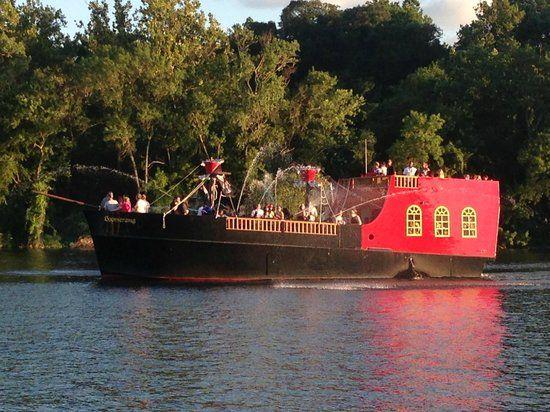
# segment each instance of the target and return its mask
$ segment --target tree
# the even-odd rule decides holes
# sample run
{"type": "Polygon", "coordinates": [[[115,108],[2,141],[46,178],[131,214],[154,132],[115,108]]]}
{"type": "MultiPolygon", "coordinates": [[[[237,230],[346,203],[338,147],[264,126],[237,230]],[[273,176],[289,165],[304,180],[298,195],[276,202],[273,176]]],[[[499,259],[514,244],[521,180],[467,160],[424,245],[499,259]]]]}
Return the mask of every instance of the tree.
{"type": "Polygon", "coordinates": [[[351,88],[357,93],[368,96],[370,100],[379,98],[389,86],[393,85],[420,67],[427,65],[446,54],[446,49],[439,43],[440,31],[412,0],[401,5],[384,0],[376,0],[359,6],[341,11],[334,6],[318,1],[308,1],[292,2],[282,11],[280,35],[284,38],[298,41],[301,47],[300,58],[296,80],[300,80],[305,77],[311,68],[327,71],[338,77],[341,85],[351,88]]]}
{"type": "Polygon", "coordinates": [[[312,70],[298,88],[289,105],[289,124],[288,129],[292,138],[291,146],[295,148],[296,154],[296,159],[306,162],[326,164],[332,149],[348,144],[348,140],[352,133],[352,123],[364,104],[364,99],[356,95],[350,90],[338,89],[337,84],[337,79],[327,73],[312,70]]]}
{"type": "Polygon", "coordinates": [[[158,1],[145,1],[140,11],[139,25],[133,42],[120,44],[115,35],[131,38],[131,29],[127,20],[128,8],[119,4],[116,14],[117,20],[111,29],[111,34],[103,37],[115,39],[109,44],[103,44],[92,50],[93,54],[83,62],[86,83],[92,91],[92,103],[99,108],[100,116],[96,121],[102,123],[105,141],[113,143],[121,158],[129,160],[137,191],[149,183],[152,166],[165,163],[165,155],[176,146],[186,145],[177,136],[189,132],[189,138],[196,138],[202,148],[206,149],[205,123],[201,125],[201,108],[194,104],[202,92],[196,90],[203,80],[196,77],[223,46],[223,42],[219,42],[221,33],[216,23],[212,20],[207,24],[206,17],[199,10],[197,2],[164,0],[158,1]],[[179,115],[173,110],[180,106],[185,115],[179,115]],[[190,107],[197,109],[189,112],[190,107]]]}
{"type": "Polygon", "coordinates": [[[439,133],[445,122],[443,118],[438,114],[432,115],[411,111],[410,114],[403,119],[402,139],[395,142],[390,149],[390,155],[399,164],[405,164],[409,159],[413,159],[419,162],[427,162],[434,161],[437,165],[442,166],[444,153],[443,140],[439,133]]]}
{"type": "Polygon", "coordinates": [[[460,50],[475,45],[487,48],[500,48],[508,46],[515,41],[514,35],[518,25],[522,20],[525,14],[517,5],[511,4],[510,0],[493,0],[491,4],[485,1],[481,2],[478,6],[476,11],[477,19],[470,24],[461,28],[457,45],[460,50]]]}

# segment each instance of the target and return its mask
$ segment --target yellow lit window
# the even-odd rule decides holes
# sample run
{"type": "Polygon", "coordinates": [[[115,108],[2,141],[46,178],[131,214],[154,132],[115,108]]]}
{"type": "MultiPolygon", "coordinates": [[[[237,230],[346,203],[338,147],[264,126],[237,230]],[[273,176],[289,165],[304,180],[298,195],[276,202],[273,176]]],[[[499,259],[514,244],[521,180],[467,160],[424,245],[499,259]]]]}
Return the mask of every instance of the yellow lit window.
{"type": "Polygon", "coordinates": [[[418,237],[422,236],[422,211],[419,206],[412,205],[407,209],[406,216],[406,235],[412,237],[418,237]]]}
{"type": "Polygon", "coordinates": [[[477,217],[476,212],[472,207],[468,207],[462,210],[462,238],[477,238],[477,217]]]}
{"type": "Polygon", "coordinates": [[[449,211],[445,206],[440,206],[435,209],[434,216],[434,231],[435,237],[450,237],[450,216],[449,211]]]}

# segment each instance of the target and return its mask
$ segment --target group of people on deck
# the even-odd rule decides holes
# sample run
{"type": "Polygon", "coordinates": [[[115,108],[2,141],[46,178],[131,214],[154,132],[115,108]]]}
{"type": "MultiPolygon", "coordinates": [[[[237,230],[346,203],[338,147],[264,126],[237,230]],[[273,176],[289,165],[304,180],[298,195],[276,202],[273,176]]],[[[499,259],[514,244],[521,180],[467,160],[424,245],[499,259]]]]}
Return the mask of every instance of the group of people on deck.
{"type": "Polygon", "coordinates": [[[291,217],[290,212],[286,208],[284,209],[279,205],[274,206],[273,204],[267,204],[264,210],[261,204],[257,204],[256,208],[252,211],[250,217],[255,218],[273,219],[278,220],[283,220],[287,219],[291,217]]]}
{"type": "Polygon", "coordinates": [[[130,197],[126,195],[122,195],[118,197],[118,200],[114,198],[114,193],[111,191],[106,194],[106,196],[101,200],[100,208],[108,212],[117,212],[128,213],[132,212],[139,213],[149,213],[150,208],[150,204],[147,200],[147,195],[143,192],[137,194],[136,199],[134,206],[131,205],[130,197]]]}
{"type": "MultiPolygon", "coordinates": [[[[264,209],[261,204],[257,204],[256,208],[251,212],[250,217],[261,219],[288,220],[306,221],[313,222],[319,221],[319,213],[316,207],[312,204],[301,204],[300,209],[294,216],[290,213],[289,209],[279,205],[267,204],[264,209]]],[[[108,212],[131,213],[149,213],[151,205],[147,200],[146,194],[142,192],[137,195],[135,204],[132,206],[129,196],[125,195],[119,196],[118,200],[114,198],[114,193],[110,190],[102,200],[100,205],[100,209],[108,212]]],[[[337,224],[344,225],[348,223],[353,224],[362,224],[362,220],[356,209],[351,209],[349,219],[344,218],[344,213],[341,211],[332,217],[332,221],[337,224]]],[[[187,201],[182,201],[180,196],[175,196],[170,205],[171,214],[185,216],[190,214],[190,210],[187,201]]],[[[197,216],[204,216],[216,214],[216,217],[224,217],[225,213],[220,210],[217,214],[211,206],[205,204],[197,209],[197,216]]]]}
{"type": "MultiPolygon", "coordinates": [[[[409,159],[407,165],[403,170],[402,175],[407,176],[432,177],[445,178],[445,173],[442,168],[438,168],[435,172],[430,169],[428,162],[423,162],[421,168],[417,168],[413,160],[409,159]]],[[[388,159],[387,162],[374,162],[371,172],[372,174],[380,176],[389,176],[397,174],[392,159],[388,159]]],[[[461,177],[468,180],[489,180],[488,175],[472,175],[466,174],[461,177]]]]}
{"type": "MultiPolygon", "coordinates": [[[[300,205],[300,210],[293,216],[291,215],[289,210],[280,206],[274,206],[271,204],[267,204],[264,209],[261,204],[257,204],[256,208],[251,212],[250,217],[260,219],[291,220],[314,222],[319,221],[319,213],[316,207],[312,204],[307,205],[303,204],[300,205]]],[[[352,209],[350,213],[349,223],[354,224],[362,224],[362,221],[356,209],[352,209]]],[[[344,217],[344,213],[340,211],[333,218],[333,222],[340,225],[344,225],[349,222],[344,217]]]]}

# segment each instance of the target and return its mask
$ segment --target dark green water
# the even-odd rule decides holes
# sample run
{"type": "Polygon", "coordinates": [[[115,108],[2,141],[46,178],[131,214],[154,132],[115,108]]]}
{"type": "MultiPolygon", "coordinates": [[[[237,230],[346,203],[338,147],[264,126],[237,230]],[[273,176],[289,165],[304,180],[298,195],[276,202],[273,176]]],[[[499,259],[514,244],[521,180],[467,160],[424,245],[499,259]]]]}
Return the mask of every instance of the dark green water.
{"type": "Polygon", "coordinates": [[[205,289],[155,286],[115,287],[100,285],[93,253],[63,252],[0,253],[0,410],[112,410],[129,409],[166,410],[208,409],[221,410],[265,409],[302,410],[398,409],[475,410],[547,410],[550,405],[550,257],[543,253],[502,255],[501,261],[488,267],[486,279],[473,282],[381,282],[314,284],[283,283],[272,287],[222,287],[205,289]]]}

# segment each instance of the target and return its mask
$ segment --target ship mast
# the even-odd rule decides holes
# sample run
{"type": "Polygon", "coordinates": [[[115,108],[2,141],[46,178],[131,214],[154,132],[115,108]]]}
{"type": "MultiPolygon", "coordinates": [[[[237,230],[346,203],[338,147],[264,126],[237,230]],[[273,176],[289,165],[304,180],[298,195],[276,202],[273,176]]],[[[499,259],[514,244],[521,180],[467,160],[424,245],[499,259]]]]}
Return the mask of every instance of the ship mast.
{"type": "Polygon", "coordinates": [[[368,174],[368,139],[365,139],[364,142],[364,150],[365,166],[364,164],[365,170],[365,174],[368,174]]]}
{"type": "Polygon", "coordinates": [[[308,165],[309,166],[302,166],[299,168],[302,181],[306,184],[305,199],[305,204],[308,208],[310,204],[310,194],[311,190],[315,187],[315,179],[321,168],[317,167],[308,165]]]}

